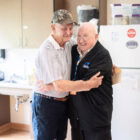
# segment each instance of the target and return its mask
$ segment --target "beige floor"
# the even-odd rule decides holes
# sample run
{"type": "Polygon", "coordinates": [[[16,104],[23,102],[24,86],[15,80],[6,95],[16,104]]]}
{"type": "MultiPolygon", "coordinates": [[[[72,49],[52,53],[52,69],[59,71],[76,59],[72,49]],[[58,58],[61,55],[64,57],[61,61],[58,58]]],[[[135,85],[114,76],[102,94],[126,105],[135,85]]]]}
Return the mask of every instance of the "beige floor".
{"type": "MultiPolygon", "coordinates": [[[[30,133],[26,131],[23,131],[11,129],[11,130],[8,131],[2,134],[0,134],[0,140],[32,140],[34,139],[30,137],[32,137],[30,133]]],[[[68,131],[66,140],[71,140],[70,132],[70,128],[68,128],[68,131]]]]}
{"type": "Polygon", "coordinates": [[[31,136],[29,132],[23,131],[15,130],[11,129],[13,130],[10,130],[2,134],[0,134],[0,140],[34,140],[30,138],[32,137],[31,136]]]}

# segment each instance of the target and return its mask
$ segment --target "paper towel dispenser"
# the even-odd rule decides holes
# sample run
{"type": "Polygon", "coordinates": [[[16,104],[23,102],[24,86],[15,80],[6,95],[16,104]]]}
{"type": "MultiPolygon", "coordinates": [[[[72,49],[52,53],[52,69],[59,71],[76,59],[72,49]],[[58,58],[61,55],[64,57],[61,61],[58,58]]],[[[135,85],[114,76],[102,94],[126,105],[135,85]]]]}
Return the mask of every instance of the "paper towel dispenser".
{"type": "Polygon", "coordinates": [[[5,59],[6,55],[6,50],[4,49],[0,49],[0,58],[1,58],[5,59]]]}

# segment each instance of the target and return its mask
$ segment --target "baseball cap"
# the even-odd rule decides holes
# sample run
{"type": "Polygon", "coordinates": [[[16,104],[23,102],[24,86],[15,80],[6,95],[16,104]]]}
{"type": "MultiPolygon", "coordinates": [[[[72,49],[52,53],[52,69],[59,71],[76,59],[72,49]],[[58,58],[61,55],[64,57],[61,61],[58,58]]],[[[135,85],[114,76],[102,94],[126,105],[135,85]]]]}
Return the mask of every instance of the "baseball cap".
{"type": "Polygon", "coordinates": [[[64,9],[60,9],[56,11],[55,10],[51,23],[53,24],[57,23],[62,24],[68,24],[75,23],[72,16],[71,12],[68,11],[64,9]]]}

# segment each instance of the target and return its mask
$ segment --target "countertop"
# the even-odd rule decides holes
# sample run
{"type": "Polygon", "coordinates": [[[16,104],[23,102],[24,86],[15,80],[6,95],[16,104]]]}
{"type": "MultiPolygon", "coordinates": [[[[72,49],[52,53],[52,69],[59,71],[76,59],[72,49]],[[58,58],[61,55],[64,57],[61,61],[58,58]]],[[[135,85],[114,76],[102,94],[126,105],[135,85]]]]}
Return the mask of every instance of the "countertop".
{"type": "Polygon", "coordinates": [[[0,82],[0,94],[7,95],[21,96],[29,94],[29,95],[32,94],[33,88],[33,86],[26,84],[22,84],[12,83],[0,82]]]}

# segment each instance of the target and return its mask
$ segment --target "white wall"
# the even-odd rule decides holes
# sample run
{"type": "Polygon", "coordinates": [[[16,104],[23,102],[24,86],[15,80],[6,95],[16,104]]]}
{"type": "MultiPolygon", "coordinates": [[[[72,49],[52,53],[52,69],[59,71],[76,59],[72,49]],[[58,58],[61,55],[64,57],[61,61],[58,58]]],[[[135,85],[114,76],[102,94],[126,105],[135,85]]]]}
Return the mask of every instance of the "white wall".
{"type": "Polygon", "coordinates": [[[30,125],[31,123],[31,109],[29,101],[25,103],[19,105],[18,113],[15,109],[16,100],[14,96],[11,96],[10,99],[10,108],[11,122],[13,123],[28,124],[30,125]]]}

